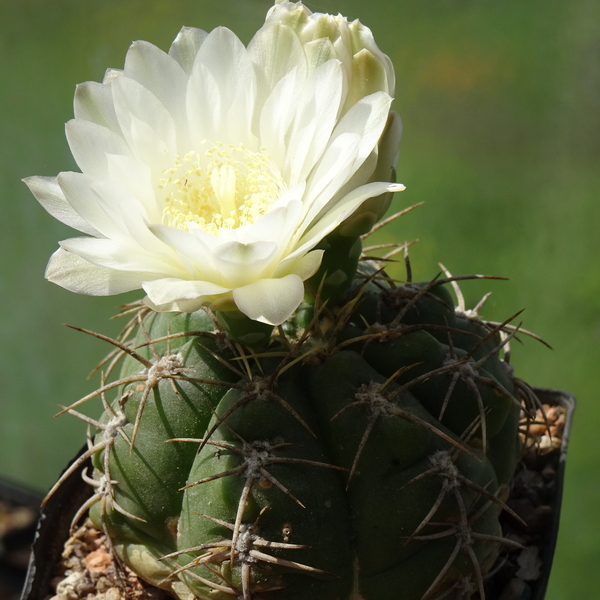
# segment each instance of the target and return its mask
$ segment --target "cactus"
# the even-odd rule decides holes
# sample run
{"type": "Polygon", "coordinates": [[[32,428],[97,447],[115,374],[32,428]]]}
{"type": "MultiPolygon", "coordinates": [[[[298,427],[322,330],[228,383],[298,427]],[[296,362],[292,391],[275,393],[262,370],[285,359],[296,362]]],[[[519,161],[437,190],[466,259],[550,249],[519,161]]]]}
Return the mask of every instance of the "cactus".
{"type": "Polygon", "coordinates": [[[321,301],[323,287],[265,342],[251,347],[230,336],[208,309],[188,314],[156,313],[139,305],[122,341],[114,341],[116,358],[124,356],[120,377],[64,410],[85,420],[97,429],[79,463],[92,456],[93,470],[83,474],[95,493],[76,515],[74,525],[89,508],[94,525],[105,532],[117,556],[141,578],[179,598],[218,599],[381,600],[485,597],[484,580],[504,546],[515,543],[503,538],[499,523],[520,451],[519,417],[535,408],[536,398],[522,381],[514,377],[505,348],[518,329],[507,322],[490,324],[466,309],[455,278],[450,275],[425,283],[412,283],[408,261],[408,281],[401,285],[363,260],[351,285],[335,304],[321,301]],[[75,409],[94,396],[101,396],[105,411],[97,422],[75,409]],[[455,308],[448,283],[459,293],[455,308]],[[114,389],[117,397],[110,403],[105,396],[114,389]]]}
{"type": "Polygon", "coordinates": [[[390,279],[377,260],[361,254],[362,242],[404,186],[394,182],[401,126],[399,116],[390,109],[396,82],[391,60],[379,50],[370,31],[358,21],[312,12],[301,3],[277,0],[247,48],[225,27],[209,33],[184,26],[167,53],[144,41],[132,44],[122,71],[109,70],[102,84],[87,82],[76,88],[75,118],[66,125],[69,144],[81,171],[25,180],[47,212],[88,236],[65,239],[49,261],[46,277],[70,291],[102,296],[143,289],[147,297],[125,311],[133,319],[117,341],[95,334],[113,345],[99,389],[62,410],[89,423],[88,448],[47,495],[89,459],[83,477],[93,492],[74,517],[73,527],[87,514],[105,535],[116,559],[146,581],[182,600],[403,600],[485,597],[485,580],[505,547],[516,543],[504,538],[499,524],[520,452],[519,419],[534,414],[539,403],[528,386],[512,374],[507,347],[519,326],[487,322],[465,307],[457,279],[446,271],[430,282],[414,283],[407,253],[405,283],[390,279]],[[98,397],[105,409],[98,421],[79,412],[79,405],[98,397]]]}

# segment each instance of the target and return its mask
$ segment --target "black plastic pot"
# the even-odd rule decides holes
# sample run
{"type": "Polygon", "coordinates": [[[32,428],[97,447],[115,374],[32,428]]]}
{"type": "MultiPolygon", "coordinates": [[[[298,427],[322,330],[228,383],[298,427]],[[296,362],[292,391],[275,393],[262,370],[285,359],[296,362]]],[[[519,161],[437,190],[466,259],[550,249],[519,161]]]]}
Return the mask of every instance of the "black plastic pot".
{"type": "Polygon", "coordinates": [[[566,421],[559,453],[556,483],[556,491],[551,521],[551,525],[548,529],[545,547],[545,551],[542,556],[544,567],[542,575],[538,580],[534,589],[532,600],[543,600],[545,597],[558,536],[563,492],[567,453],[576,401],[574,396],[568,392],[548,389],[534,389],[542,403],[546,403],[561,406],[567,410],[566,421]]]}
{"type": "Polygon", "coordinates": [[[31,522],[12,527],[0,533],[0,595],[2,599],[17,597],[24,584],[27,572],[23,565],[23,557],[28,551],[33,541],[36,529],[36,516],[38,512],[42,497],[39,493],[25,488],[9,480],[0,480],[0,500],[10,511],[26,509],[25,514],[21,517],[32,518],[31,522]]]}
{"type": "MultiPolygon", "coordinates": [[[[41,513],[28,572],[21,600],[45,600],[51,592],[50,586],[55,567],[60,561],[64,544],[68,539],[71,522],[79,508],[92,493],[92,489],[81,479],[81,472],[90,467],[89,459],[69,476],[44,507],[41,513]]],[[[566,410],[566,421],[562,437],[561,447],[555,451],[552,457],[556,464],[556,473],[554,491],[551,504],[552,510],[549,527],[545,528],[541,546],[543,550],[541,556],[543,567],[540,578],[528,584],[521,594],[509,596],[511,600],[544,600],[551,570],[558,533],[566,459],[570,432],[575,406],[575,398],[568,392],[542,388],[533,388],[542,403],[562,407],[566,410]]],[[[488,596],[487,600],[500,600],[500,595],[488,596]]],[[[73,462],[88,448],[84,446],[73,462]]]]}
{"type": "MultiPolygon", "coordinates": [[[[91,466],[91,460],[86,461],[68,477],[41,510],[34,541],[28,570],[22,593],[21,600],[45,600],[51,592],[50,586],[54,573],[55,567],[60,561],[64,545],[69,537],[71,522],[78,509],[92,494],[92,488],[84,482],[81,476],[82,471],[91,466]]],[[[75,462],[79,456],[88,449],[85,445],[71,462],[75,462]]]]}

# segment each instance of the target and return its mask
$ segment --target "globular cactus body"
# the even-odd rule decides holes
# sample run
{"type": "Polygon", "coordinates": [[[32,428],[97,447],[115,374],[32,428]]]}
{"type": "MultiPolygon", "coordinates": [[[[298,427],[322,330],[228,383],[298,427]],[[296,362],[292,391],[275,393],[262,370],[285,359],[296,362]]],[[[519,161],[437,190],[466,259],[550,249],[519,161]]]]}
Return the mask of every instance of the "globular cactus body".
{"type": "Polygon", "coordinates": [[[50,260],[45,276],[68,290],[89,295],[109,295],[143,289],[146,297],[128,313],[138,313],[116,346],[99,390],[63,409],[95,428],[88,447],[47,495],[90,458],[94,466],[82,474],[94,491],[74,517],[75,524],[88,512],[117,558],[145,580],[182,600],[431,600],[484,597],[486,577],[505,543],[499,523],[520,451],[518,424],[522,413],[532,416],[535,399],[528,387],[514,376],[503,351],[514,330],[507,322],[494,325],[465,310],[459,291],[457,309],[446,286],[453,278],[413,284],[407,257],[407,283],[401,286],[370,265],[385,263],[410,243],[367,247],[365,254],[394,246],[380,261],[361,254],[362,240],[415,206],[375,224],[404,185],[394,183],[401,129],[400,117],[390,109],[396,82],[391,60],[379,50],[369,29],[344,17],[312,12],[301,3],[277,0],[247,48],[227,27],[207,32],[185,26],[166,54],[148,42],[134,42],[122,70],[109,69],[103,82],[79,85],[66,135],[81,172],[26,179],[31,191],[49,213],[87,236],[65,239],[50,260]],[[99,421],[78,412],[79,405],[96,396],[105,409],[99,421]],[[124,358],[119,380],[109,380],[120,358],[124,358]]]}
{"type": "Polygon", "coordinates": [[[501,356],[509,328],[503,324],[496,327],[463,310],[456,310],[446,286],[439,284],[374,285],[375,276],[364,275],[335,309],[303,307],[263,348],[250,349],[226,337],[203,310],[186,316],[147,313],[126,353],[118,396],[106,410],[93,443],[94,476],[88,479],[97,489],[90,512],[95,525],[107,533],[119,557],[145,580],[183,599],[364,600],[419,600],[423,598],[470,598],[472,594],[484,595],[484,579],[504,545],[499,521],[519,453],[518,416],[532,397],[501,356]]]}

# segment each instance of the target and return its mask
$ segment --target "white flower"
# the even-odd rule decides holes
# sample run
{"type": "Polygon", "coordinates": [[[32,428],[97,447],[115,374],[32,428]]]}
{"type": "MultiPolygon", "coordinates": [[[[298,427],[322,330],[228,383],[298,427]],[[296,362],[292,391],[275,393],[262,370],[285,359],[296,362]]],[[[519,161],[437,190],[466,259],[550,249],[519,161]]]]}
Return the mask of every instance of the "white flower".
{"type": "Polygon", "coordinates": [[[50,260],[45,276],[69,290],[90,295],[108,295],[144,288],[146,304],[158,311],[194,311],[207,304],[216,310],[238,310],[254,320],[278,325],[291,315],[304,296],[304,281],[318,270],[323,252],[313,248],[366,200],[389,191],[400,191],[404,186],[369,180],[377,168],[379,142],[389,117],[394,74],[388,59],[378,50],[368,29],[339,17],[312,14],[300,3],[277,3],[247,48],[225,27],[209,32],[184,27],[167,54],[147,42],[135,42],[128,51],[123,71],[109,70],[102,84],[89,81],[78,86],[74,102],[75,118],[66,125],[67,139],[81,173],[62,172],[56,178],[32,177],[25,180],[37,199],[55,217],[88,236],[65,239],[50,260]],[[368,64],[375,78],[372,83],[360,65],[368,64]],[[329,19],[329,28],[311,26],[324,18],[329,19]]]}

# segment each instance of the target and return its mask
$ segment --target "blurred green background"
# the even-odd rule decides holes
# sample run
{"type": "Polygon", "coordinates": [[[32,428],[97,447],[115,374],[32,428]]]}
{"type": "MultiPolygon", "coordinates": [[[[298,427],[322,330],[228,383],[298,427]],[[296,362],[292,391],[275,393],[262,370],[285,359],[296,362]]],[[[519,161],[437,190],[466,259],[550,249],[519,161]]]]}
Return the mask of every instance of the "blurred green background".
{"type": "MultiPolygon", "coordinates": [[[[371,27],[381,48],[393,58],[398,80],[395,106],[405,125],[398,176],[408,189],[396,198],[396,208],[422,201],[427,203],[386,230],[377,241],[421,239],[410,254],[417,279],[435,276],[440,260],[455,274],[482,273],[509,276],[510,282],[469,282],[463,287],[471,306],[488,290],[494,291],[483,316],[498,321],[524,307],[525,327],[542,335],[554,348],[553,352],[531,340],[512,352],[519,374],[533,384],[569,390],[580,400],[569,455],[562,523],[548,600],[593,598],[600,582],[600,462],[600,407],[596,393],[600,383],[600,236],[596,235],[600,219],[600,3],[593,0],[345,0],[324,0],[306,4],[315,11],[340,12],[371,27]]],[[[81,445],[85,431],[69,417],[52,420],[58,404],[68,404],[93,389],[85,375],[107,350],[101,342],[62,326],[66,322],[115,336],[121,324],[109,320],[117,304],[136,298],[136,294],[118,298],[80,298],[43,280],[46,259],[71,232],[42,211],[19,179],[76,169],[64,138],[63,124],[72,117],[72,96],[76,82],[101,79],[106,67],[122,67],[126,49],[134,39],[146,39],[166,50],[182,24],[210,29],[225,24],[247,42],[263,20],[271,0],[0,0],[0,141],[1,218],[0,223],[0,301],[2,305],[0,377],[0,475],[45,490],[81,445]]]]}

